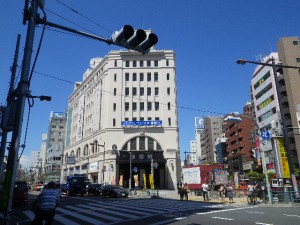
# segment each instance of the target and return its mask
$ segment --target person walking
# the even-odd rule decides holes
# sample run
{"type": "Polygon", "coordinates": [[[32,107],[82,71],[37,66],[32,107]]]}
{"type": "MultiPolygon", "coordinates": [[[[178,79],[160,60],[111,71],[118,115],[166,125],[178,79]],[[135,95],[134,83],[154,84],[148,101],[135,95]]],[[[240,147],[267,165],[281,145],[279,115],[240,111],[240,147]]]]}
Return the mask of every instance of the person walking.
{"type": "Polygon", "coordinates": [[[233,188],[231,184],[229,184],[227,188],[227,196],[229,199],[229,203],[233,203],[233,188]]]}
{"type": "Polygon", "coordinates": [[[224,184],[220,184],[220,186],[218,190],[219,194],[221,198],[221,202],[224,203],[225,201],[224,191],[225,192],[224,184]]]}
{"type": "Polygon", "coordinates": [[[55,210],[57,206],[58,206],[60,201],[60,197],[59,193],[55,190],[54,191],[56,184],[53,182],[49,182],[48,185],[47,189],[44,189],[38,196],[34,202],[32,208],[34,211],[35,215],[34,219],[31,224],[34,225],[39,225],[43,224],[43,220],[47,220],[47,225],[51,225],[53,221],[53,219],[55,215],[55,210]]]}
{"type": "Polygon", "coordinates": [[[202,189],[204,201],[209,201],[208,193],[209,187],[208,182],[205,182],[204,184],[203,182],[202,189]]]}

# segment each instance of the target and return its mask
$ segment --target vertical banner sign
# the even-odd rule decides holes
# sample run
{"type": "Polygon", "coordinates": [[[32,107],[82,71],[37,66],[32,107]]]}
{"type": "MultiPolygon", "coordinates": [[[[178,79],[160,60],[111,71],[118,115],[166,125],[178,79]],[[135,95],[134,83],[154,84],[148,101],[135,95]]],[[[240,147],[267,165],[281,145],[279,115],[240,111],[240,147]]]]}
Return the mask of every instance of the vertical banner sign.
{"type": "Polygon", "coordinates": [[[282,168],[283,178],[291,178],[289,167],[288,158],[287,159],[287,154],[286,150],[284,146],[284,139],[281,137],[277,139],[278,141],[278,145],[280,156],[282,168]]]}
{"type": "Polygon", "coordinates": [[[149,174],[149,178],[150,186],[151,189],[155,189],[154,185],[154,181],[153,174],[149,174]]]}
{"type": "Polygon", "coordinates": [[[138,179],[138,175],[134,175],[135,189],[137,189],[139,185],[138,179]]]}
{"type": "Polygon", "coordinates": [[[235,172],[233,173],[234,177],[233,175],[234,179],[235,189],[238,189],[239,187],[240,179],[239,172],[235,172]]]}
{"type": "Polygon", "coordinates": [[[146,178],[146,174],[143,174],[144,188],[145,189],[147,189],[146,178]]]}
{"type": "Polygon", "coordinates": [[[291,176],[294,189],[295,193],[295,197],[298,198],[299,196],[298,187],[296,178],[295,174],[292,174],[291,176]]]}
{"type": "Polygon", "coordinates": [[[123,175],[120,175],[119,184],[121,186],[123,186],[123,175]]]}

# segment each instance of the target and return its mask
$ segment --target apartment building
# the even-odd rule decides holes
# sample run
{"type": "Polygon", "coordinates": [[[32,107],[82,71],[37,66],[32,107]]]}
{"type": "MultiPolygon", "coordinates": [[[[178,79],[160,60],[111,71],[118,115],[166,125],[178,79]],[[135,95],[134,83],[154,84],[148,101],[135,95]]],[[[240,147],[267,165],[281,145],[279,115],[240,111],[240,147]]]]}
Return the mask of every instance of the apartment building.
{"type": "MultiPolygon", "coordinates": [[[[282,105],[280,106],[284,117],[284,124],[288,135],[287,142],[287,153],[291,169],[291,173],[295,173],[294,168],[299,170],[300,156],[300,129],[299,131],[300,123],[300,80],[299,69],[287,68],[283,68],[278,70],[280,74],[278,77],[279,81],[279,85],[278,89],[281,100],[282,105]]],[[[292,37],[287,37],[281,38],[277,44],[277,48],[280,61],[282,65],[300,67],[300,42],[299,37],[296,36],[292,37]]]]}
{"type": "MultiPolygon", "coordinates": [[[[251,84],[251,89],[254,112],[258,126],[261,132],[262,131],[266,130],[275,135],[282,135],[282,131],[281,118],[278,98],[277,94],[276,85],[274,74],[272,67],[263,65],[260,65],[256,67],[252,77],[251,84]]],[[[276,162],[276,151],[272,143],[272,139],[265,141],[263,146],[265,154],[267,172],[271,172],[276,173],[276,162]]],[[[276,64],[280,63],[279,61],[278,54],[274,52],[267,56],[262,59],[262,63],[270,64],[272,59],[274,59],[276,64]]]]}
{"type": "Polygon", "coordinates": [[[215,163],[216,161],[216,150],[215,143],[217,139],[218,138],[222,136],[223,132],[222,126],[223,124],[223,117],[215,116],[206,116],[208,117],[204,117],[204,127],[203,132],[201,135],[201,153],[202,163],[215,163]]]}
{"type": "Polygon", "coordinates": [[[68,111],[66,142],[66,147],[64,153],[64,165],[62,173],[62,182],[71,174],[84,174],[90,181],[98,183],[111,183],[129,187],[137,186],[141,188],[150,186],[150,174],[153,174],[155,188],[174,189],[180,178],[180,164],[176,77],[175,56],[173,50],[153,50],[144,55],[133,51],[112,51],[102,58],[96,58],[91,60],[89,69],[84,73],[82,82],[77,82],[69,99],[67,113],[68,111]]]}
{"type": "Polygon", "coordinates": [[[226,148],[227,153],[226,160],[228,165],[228,169],[229,173],[238,172],[242,175],[247,172],[255,170],[257,165],[262,166],[257,164],[257,158],[259,158],[259,149],[257,149],[254,141],[254,137],[252,135],[255,131],[253,120],[254,116],[251,103],[247,103],[243,110],[243,114],[238,117],[242,118],[240,123],[235,123],[230,121],[224,122],[224,129],[226,140],[227,150],[226,148]],[[257,153],[256,154],[253,159],[251,156],[253,151],[257,153]]]}
{"type": "Polygon", "coordinates": [[[45,158],[43,166],[46,180],[49,181],[59,181],[61,172],[62,158],[64,148],[64,144],[66,129],[66,122],[67,120],[66,113],[56,112],[51,112],[50,114],[48,131],[46,145],[46,149],[45,158]]]}

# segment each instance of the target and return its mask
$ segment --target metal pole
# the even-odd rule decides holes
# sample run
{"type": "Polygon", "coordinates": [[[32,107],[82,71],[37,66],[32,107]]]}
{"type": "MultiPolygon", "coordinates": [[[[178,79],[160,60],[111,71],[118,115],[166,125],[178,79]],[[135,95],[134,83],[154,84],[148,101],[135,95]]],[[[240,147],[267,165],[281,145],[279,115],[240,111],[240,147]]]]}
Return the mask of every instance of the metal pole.
{"type": "Polygon", "coordinates": [[[31,62],[32,50],[33,47],[36,22],[38,7],[38,0],[32,0],[31,7],[31,12],[28,25],[26,41],[23,60],[22,67],[21,78],[16,91],[16,95],[17,99],[15,101],[16,107],[15,114],[14,127],[11,141],[12,145],[12,148],[9,153],[8,157],[7,170],[4,182],[2,198],[1,209],[5,208],[5,213],[7,216],[10,210],[11,210],[12,206],[13,191],[15,182],[16,174],[16,170],[18,159],[18,153],[20,142],[22,127],[26,96],[28,92],[28,88],[29,74],[31,62]]]}
{"type": "Polygon", "coordinates": [[[129,184],[129,189],[131,190],[132,185],[131,185],[132,171],[132,162],[131,151],[129,151],[130,161],[130,171],[129,184]]]}
{"type": "MultiPolygon", "coordinates": [[[[103,184],[104,182],[104,174],[105,176],[104,171],[105,166],[104,168],[105,162],[105,141],[102,147],[104,148],[103,161],[102,174],[103,184]]],[[[100,146],[101,146],[101,145],[100,144],[100,146]]]]}
{"type": "MultiPolygon", "coordinates": [[[[21,35],[19,33],[17,37],[17,42],[15,51],[14,60],[11,73],[10,87],[9,88],[7,100],[7,106],[9,106],[12,102],[11,96],[13,92],[14,87],[15,77],[18,59],[19,50],[20,42],[21,35]]],[[[4,182],[3,181],[4,176],[3,171],[3,167],[5,152],[6,148],[7,136],[8,132],[4,130],[2,132],[1,144],[0,151],[0,183],[4,182]]]]}

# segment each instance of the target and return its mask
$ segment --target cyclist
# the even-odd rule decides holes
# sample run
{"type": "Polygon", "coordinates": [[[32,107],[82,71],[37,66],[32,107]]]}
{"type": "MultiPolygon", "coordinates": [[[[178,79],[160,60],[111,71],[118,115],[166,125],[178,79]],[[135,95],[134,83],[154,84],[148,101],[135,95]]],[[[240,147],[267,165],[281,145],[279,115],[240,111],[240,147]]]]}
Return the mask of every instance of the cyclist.
{"type": "Polygon", "coordinates": [[[32,220],[32,225],[38,225],[43,223],[43,220],[45,220],[47,225],[51,225],[54,217],[55,215],[55,210],[58,205],[59,205],[60,197],[59,193],[55,190],[54,191],[56,184],[53,182],[49,182],[48,185],[47,189],[43,190],[36,199],[34,203],[32,208],[34,209],[35,217],[33,221],[32,220]]]}

